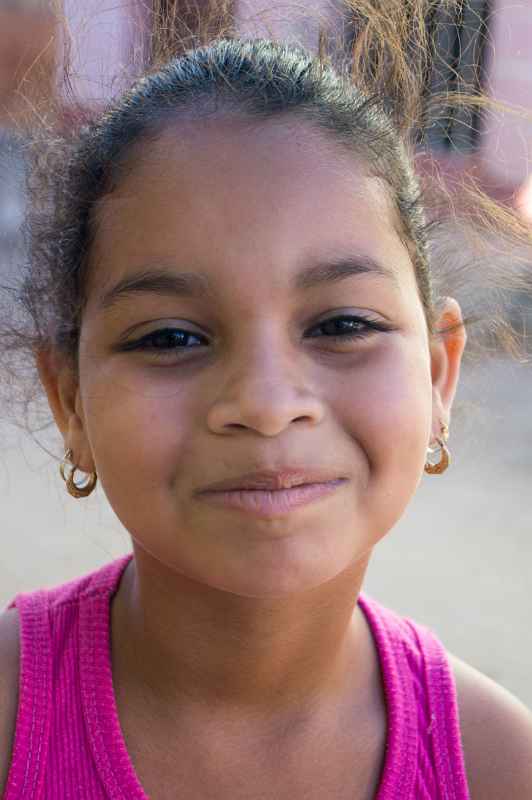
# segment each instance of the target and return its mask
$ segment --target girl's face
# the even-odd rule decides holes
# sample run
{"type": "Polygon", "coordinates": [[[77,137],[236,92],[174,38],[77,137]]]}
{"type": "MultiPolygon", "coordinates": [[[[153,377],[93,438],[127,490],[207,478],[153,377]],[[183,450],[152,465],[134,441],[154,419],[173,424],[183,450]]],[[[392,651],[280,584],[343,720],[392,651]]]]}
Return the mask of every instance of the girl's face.
{"type": "MultiPolygon", "coordinates": [[[[137,552],[149,554],[168,569],[209,586],[245,596],[269,597],[316,587],[361,562],[401,516],[421,480],[429,443],[449,417],[465,338],[462,331],[430,344],[410,256],[395,230],[392,211],[383,188],[322,133],[300,122],[279,120],[255,126],[230,119],[202,122],[201,126],[172,125],[143,152],[99,209],[79,355],[81,383],[62,393],[62,406],[52,400],[56,417],[81,469],[95,469],[112,507],[133,538],[137,552]],[[277,518],[259,518],[241,510],[210,506],[195,493],[209,484],[257,470],[287,466],[326,468],[348,480],[331,495],[277,518]],[[348,262],[366,265],[363,269],[305,286],[300,278],[307,269],[348,262]],[[209,290],[200,297],[178,291],[178,276],[192,272],[198,285],[209,290]],[[119,293],[116,286],[141,275],[158,281],[119,293]]],[[[448,300],[444,322],[461,321],[457,303],[448,300]]]]}

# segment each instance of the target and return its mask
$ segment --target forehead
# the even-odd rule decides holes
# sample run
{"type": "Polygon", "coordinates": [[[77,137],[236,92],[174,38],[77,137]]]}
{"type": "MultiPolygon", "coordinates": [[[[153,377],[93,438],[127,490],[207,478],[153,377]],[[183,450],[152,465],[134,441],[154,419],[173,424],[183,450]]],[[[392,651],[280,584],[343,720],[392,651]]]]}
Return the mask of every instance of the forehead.
{"type": "Polygon", "coordinates": [[[149,261],[196,269],[211,268],[214,278],[241,280],[246,271],[255,281],[264,271],[281,285],[291,264],[302,262],[316,254],[348,249],[392,265],[401,274],[400,262],[412,273],[409,255],[398,234],[396,215],[389,195],[381,181],[365,173],[364,165],[326,133],[296,119],[279,118],[263,122],[229,118],[168,123],[158,137],[143,141],[129,154],[127,165],[114,191],[101,202],[97,213],[91,284],[103,293],[108,285],[149,261]]]}

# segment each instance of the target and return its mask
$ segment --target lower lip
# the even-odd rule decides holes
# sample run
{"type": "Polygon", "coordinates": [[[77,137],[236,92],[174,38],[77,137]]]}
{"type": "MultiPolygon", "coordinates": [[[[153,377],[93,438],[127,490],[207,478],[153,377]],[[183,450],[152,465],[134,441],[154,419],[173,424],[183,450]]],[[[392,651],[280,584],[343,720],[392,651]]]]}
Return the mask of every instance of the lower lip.
{"type": "Polygon", "coordinates": [[[340,479],[328,482],[301,485],[286,489],[269,491],[245,489],[239,490],[205,492],[200,494],[207,502],[244,511],[265,518],[271,518],[285,515],[294,509],[308,504],[318,499],[331,495],[342,485],[347,482],[347,479],[340,479]]]}

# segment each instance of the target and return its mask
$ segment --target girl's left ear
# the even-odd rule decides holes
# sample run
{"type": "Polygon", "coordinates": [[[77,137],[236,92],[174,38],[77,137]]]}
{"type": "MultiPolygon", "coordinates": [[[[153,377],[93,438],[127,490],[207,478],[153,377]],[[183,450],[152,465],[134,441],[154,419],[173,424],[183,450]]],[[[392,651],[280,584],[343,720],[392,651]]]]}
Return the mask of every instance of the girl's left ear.
{"type": "Polygon", "coordinates": [[[435,323],[435,332],[430,343],[433,404],[433,436],[440,436],[440,422],[448,422],[458,383],[462,357],[467,339],[460,306],[454,298],[446,297],[443,302],[439,316],[435,323]]]}

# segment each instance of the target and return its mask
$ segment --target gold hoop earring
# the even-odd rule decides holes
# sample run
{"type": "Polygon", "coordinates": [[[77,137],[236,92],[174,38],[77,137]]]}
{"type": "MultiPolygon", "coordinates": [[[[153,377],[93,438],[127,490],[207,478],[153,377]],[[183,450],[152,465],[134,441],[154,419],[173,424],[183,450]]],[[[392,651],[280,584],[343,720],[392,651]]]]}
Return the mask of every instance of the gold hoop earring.
{"type": "Polygon", "coordinates": [[[97,481],[97,475],[95,471],[89,473],[88,481],[85,485],[81,486],[74,483],[74,474],[79,467],[72,464],[71,460],[73,453],[72,449],[67,449],[59,468],[61,476],[66,483],[66,487],[68,491],[73,497],[78,498],[87,497],[95,488],[97,481]],[[65,466],[72,467],[68,479],[65,475],[65,466]]]}
{"type": "MultiPolygon", "coordinates": [[[[429,474],[442,474],[448,467],[450,463],[450,453],[445,443],[448,439],[449,429],[444,423],[441,423],[441,437],[436,437],[440,452],[440,458],[438,462],[434,463],[426,461],[424,468],[425,472],[429,474]]],[[[438,452],[438,448],[428,448],[427,452],[431,454],[438,452]]]]}

